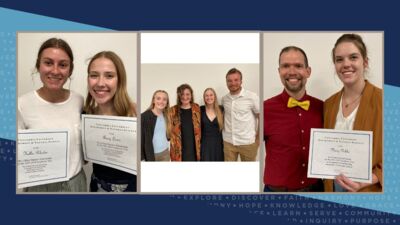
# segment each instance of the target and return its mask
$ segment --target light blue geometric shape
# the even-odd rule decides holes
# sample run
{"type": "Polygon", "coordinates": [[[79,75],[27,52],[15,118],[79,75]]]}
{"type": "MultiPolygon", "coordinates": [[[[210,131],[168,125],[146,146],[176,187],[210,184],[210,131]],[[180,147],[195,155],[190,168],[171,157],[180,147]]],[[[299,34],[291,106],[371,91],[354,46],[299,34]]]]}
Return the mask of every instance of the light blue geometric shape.
{"type": "Polygon", "coordinates": [[[1,31],[5,32],[28,31],[74,31],[93,31],[110,30],[104,28],[78,23],[60,19],[53,18],[45,16],[19,11],[15,10],[7,9],[0,7],[0,27],[1,31]]]}
{"type": "Polygon", "coordinates": [[[102,28],[68,21],[49,17],[2,8],[0,6],[0,89],[0,138],[11,140],[16,140],[16,116],[15,112],[16,106],[16,33],[19,31],[63,31],[104,31],[109,29],[102,28]]]}
{"type": "Polygon", "coordinates": [[[380,194],[353,194],[349,193],[343,194],[304,194],[303,196],[323,200],[360,207],[380,211],[396,214],[400,214],[400,152],[400,97],[400,87],[397,87],[389,85],[384,85],[384,145],[383,149],[384,155],[384,161],[383,165],[384,171],[384,193],[380,194]]]}

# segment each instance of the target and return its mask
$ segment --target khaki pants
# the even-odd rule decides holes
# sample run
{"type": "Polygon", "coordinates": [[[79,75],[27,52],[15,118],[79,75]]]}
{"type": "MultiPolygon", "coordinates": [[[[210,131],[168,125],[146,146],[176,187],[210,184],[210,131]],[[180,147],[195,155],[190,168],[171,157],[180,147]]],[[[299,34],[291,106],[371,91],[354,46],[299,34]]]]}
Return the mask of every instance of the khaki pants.
{"type": "Polygon", "coordinates": [[[241,145],[235,146],[230,143],[224,141],[224,155],[225,161],[238,161],[238,157],[240,154],[240,160],[243,161],[255,161],[257,155],[259,145],[256,142],[252,144],[248,145],[241,145]]]}
{"type": "Polygon", "coordinates": [[[76,175],[69,180],[67,181],[60,182],[41,185],[29,187],[24,190],[26,192],[87,192],[87,188],[86,177],[83,169],[81,169],[81,171],[76,175]]]}
{"type": "Polygon", "coordinates": [[[159,153],[155,153],[155,161],[170,161],[170,153],[168,149],[164,150],[164,151],[159,153]]]}

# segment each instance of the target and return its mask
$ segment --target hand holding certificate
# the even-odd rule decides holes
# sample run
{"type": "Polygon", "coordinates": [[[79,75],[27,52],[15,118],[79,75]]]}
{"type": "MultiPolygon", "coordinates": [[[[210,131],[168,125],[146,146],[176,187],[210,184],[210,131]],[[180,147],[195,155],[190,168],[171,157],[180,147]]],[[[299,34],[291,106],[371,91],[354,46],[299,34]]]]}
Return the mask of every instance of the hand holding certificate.
{"type": "Polygon", "coordinates": [[[65,130],[24,130],[18,132],[18,188],[22,188],[39,185],[64,181],[68,180],[67,171],[69,156],[69,131],[65,130]]]}
{"type": "Polygon", "coordinates": [[[136,118],[132,117],[102,116],[94,115],[82,115],[82,140],[85,160],[113,168],[133,174],[136,174],[136,161],[137,157],[136,134],[136,118]]]}
{"type": "Polygon", "coordinates": [[[308,170],[308,177],[319,178],[334,179],[337,175],[342,174],[354,181],[366,183],[372,183],[372,132],[370,131],[346,131],[327,129],[311,129],[310,148],[308,170]]]}

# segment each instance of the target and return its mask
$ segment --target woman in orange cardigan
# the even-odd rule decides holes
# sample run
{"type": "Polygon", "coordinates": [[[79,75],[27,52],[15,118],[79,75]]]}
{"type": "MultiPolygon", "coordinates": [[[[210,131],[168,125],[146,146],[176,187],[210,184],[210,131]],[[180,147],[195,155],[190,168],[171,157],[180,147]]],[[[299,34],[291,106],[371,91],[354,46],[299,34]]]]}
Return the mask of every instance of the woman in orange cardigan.
{"type": "Polygon", "coordinates": [[[361,37],[356,34],[344,34],[337,40],[332,52],[333,61],[335,66],[336,73],[343,84],[342,90],[327,99],[324,104],[324,127],[332,129],[373,131],[372,181],[373,184],[357,182],[351,180],[343,174],[336,176],[335,180],[324,180],[325,191],[329,191],[342,192],[346,191],[355,192],[381,192],[383,184],[382,145],[382,89],[376,87],[363,78],[365,71],[368,67],[367,49],[361,37]]]}
{"type": "Polygon", "coordinates": [[[168,115],[171,129],[170,134],[170,151],[171,161],[200,161],[200,150],[201,128],[200,120],[201,116],[200,108],[198,104],[194,103],[193,90],[188,84],[182,84],[177,89],[177,105],[170,108],[168,115]]]}

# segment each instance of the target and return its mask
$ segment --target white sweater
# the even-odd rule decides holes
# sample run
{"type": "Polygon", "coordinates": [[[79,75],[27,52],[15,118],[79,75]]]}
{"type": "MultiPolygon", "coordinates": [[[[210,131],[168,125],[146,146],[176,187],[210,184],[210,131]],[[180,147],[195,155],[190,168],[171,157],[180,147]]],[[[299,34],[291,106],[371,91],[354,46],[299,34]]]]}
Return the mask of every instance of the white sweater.
{"type": "Polygon", "coordinates": [[[68,171],[68,179],[74,176],[82,170],[83,161],[83,157],[81,143],[80,120],[83,104],[83,97],[75,92],[71,91],[69,97],[66,101],[58,103],[52,103],[45,100],[38,95],[36,91],[32,91],[18,98],[18,129],[68,129],[70,132],[70,149],[68,171]]]}

